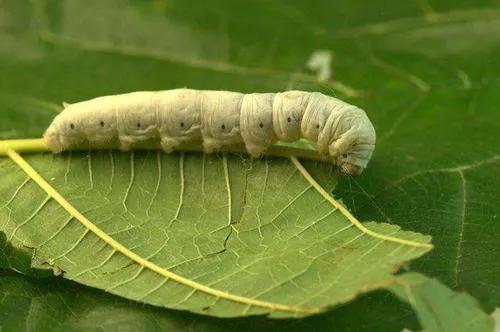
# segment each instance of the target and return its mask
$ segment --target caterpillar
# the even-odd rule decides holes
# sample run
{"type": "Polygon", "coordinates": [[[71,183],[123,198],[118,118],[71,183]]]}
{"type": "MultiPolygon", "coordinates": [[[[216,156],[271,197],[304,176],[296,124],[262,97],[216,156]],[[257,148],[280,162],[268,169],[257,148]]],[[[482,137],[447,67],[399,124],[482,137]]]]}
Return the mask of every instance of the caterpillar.
{"type": "Polygon", "coordinates": [[[324,155],[326,159],[335,164],[347,175],[359,175],[366,167],[375,148],[376,136],[373,125],[363,110],[340,100],[317,92],[291,91],[272,93],[261,93],[243,94],[238,92],[184,89],[161,91],[143,91],[100,97],[72,104],[65,104],[64,110],[57,115],[44,134],[44,141],[51,151],[55,153],[87,146],[91,148],[118,148],[125,151],[154,144],[166,152],[181,150],[186,144],[202,144],[204,151],[210,153],[235,146],[244,145],[247,152],[254,157],[259,157],[273,144],[279,141],[293,141],[303,138],[317,143],[317,151],[324,155]]]}

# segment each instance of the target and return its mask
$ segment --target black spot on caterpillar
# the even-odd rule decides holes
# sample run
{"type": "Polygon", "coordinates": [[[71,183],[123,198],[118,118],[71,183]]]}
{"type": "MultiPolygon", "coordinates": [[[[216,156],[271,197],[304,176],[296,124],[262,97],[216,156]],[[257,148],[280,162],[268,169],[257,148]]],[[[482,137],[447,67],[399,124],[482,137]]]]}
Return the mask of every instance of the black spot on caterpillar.
{"type": "Polygon", "coordinates": [[[372,155],[376,140],[375,130],[365,112],[359,108],[332,97],[316,92],[290,91],[275,93],[262,93],[244,94],[226,91],[208,91],[184,89],[153,92],[136,92],[119,95],[101,97],[69,105],[56,117],[43,136],[47,145],[54,153],[86,146],[112,147],[117,145],[123,150],[129,150],[140,143],[157,142],[165,152],[183,148],[183,144],[202,142],[204,150],[208,153],[219,150],[224,147],[243,144],[252,156],[257,157],[278,140],[291,141],[303,138],[316,142],[318,151],[324,154],[344,172],[350,175],[358,175],[364,170],[372,155]]]}

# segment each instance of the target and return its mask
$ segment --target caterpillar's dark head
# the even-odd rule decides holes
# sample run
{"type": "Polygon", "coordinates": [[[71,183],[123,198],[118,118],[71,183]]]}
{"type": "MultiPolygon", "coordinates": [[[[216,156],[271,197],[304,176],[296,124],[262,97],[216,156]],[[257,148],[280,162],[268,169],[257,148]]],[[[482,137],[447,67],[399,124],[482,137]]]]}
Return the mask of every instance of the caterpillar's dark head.
{"type": "Polygon", "coordinates": [[[345,110],[336,132],[338,137],[330,147],[330,154],[335,160],[341,171],[347,175],[353,176],[360,175],[367,165],[372,155],[375,148],[376,138],[375,130],[371,122],[364,111],[355,107],[345,110]]]}

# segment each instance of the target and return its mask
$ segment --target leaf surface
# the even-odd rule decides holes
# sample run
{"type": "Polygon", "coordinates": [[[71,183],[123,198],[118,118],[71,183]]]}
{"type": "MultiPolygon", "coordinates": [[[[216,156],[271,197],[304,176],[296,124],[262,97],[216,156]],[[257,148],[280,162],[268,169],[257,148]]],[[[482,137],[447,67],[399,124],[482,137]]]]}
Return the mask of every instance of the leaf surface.
{"type": "Polygon", "coordinates": [[[493,318],[484,313],[481,309],[476,300],[467,294],[454,292],[449,289],[436,280],[428,278],[418,273],[406,273],[398,277],[398,282],[389,287],[397,296],[405,301],[410,303],[417,313],[424,329],[428,331],[491,331],[494,327],[494,323],[493,318]]]}
{"type": "MultiPolygon", "coordinates": [[[[298,316],[320,312],[330,306],[350,300],[359,292],[381,287],[392,282],[392,274],[403,262],[418,257],[428,250],[375,238],[358,230],[324,199],[292,164],[285,159],[254,161],[240,157],[221,157],[182,153],[167,155],[160,152],[143,152],[123,153],[105,152],[73,153],[61,156],[28,156],[27,161],[68,201],[89,219],[89,224],[82,224],[33,181],[26,182],[26,174],[13,164],[6,164],[1,175],[4,180],[0,186],[4,216],[3,230],[13,245],[35,248],[36,258],[63,271],[66,278],[132,299],[152,304],[220,316],[235,316],[268,313],[275,317],[298,316]],[[103,235],[92,228],[98,228],[103,235]]],[[[371,223],[367,227],[372,231],[418,242],[426,242],[430,239],[412,232],[401,232],[397,226],[371,223]]],[[[328,183],[329,165],[314,163],[311,167],[328,183]]]]}
{"type": "MultiPolygon", "coordinates": [[[[61,101],[73,102],[105,94],[183,87],[238,90],[245,92],[303,89],[335,94],[367,109],[380,137],[373,160],[363,177],[353,180],[341,179],[335,192],[361,220],[383,221],[433,236],[435,251],[411,264],[411,269],[437,278],[452,288],[470,292],[488,310],[500,305],[499,284],[497,207],[499,166],[498,133],[498,92],[499,13],[497,4],[488,1],[390,2],[382,0],[373,2],[357,1],[337,3],[333,9],[330,2],[252,2],[236,5],[229,1],[214,1],[209,4],[175,1],[163,2],[113,1],[99,2],[77,1],[46,1],[32,2],[2,0],[0,19],[0,138],[39,137],[59,108],[61,101]],[[319,48],[331,51],[333,79],[320,84],[313,73],[304,69],[308,57],[319,48]]],[[[308,319],[303,324],[316,329],[338,326],[340,330],[399,331],[403,328],[417,329],[414,317],[407,306],[398,305],[386,295],[379,293],[361,298],[329,314],[308,319]],[[359,311],[367,319],[359,320],[359,311]]]]}
{"type": "MultiPolygon", "coordinates": [[[[180,330],[213,331],[228,331],[232,330],[253,331],[256,327],[263,331],[273,331],[280,328],[296,331],[309,331],[314,320],[308,319],[297,322],[297,320],[267,320],[257,317],[230,320],[207,317],[201,319],[196,315],[163,310],[159,308],[141,305],[112,296],[87,287],[82,287],[66,281],[52,278],[33,280],[11,273],[0,271],[0,326],[6,330],[24,331],[29,329],[59,331],[89,331],[107,329],[131,329],[135,331],[168,331],[172,329],[180,330]]],[[[398,277],[397,283],[390,289],[405,301],[414,301],[418,313],[423,316],[422,325],[429,331],[490,331],[493,319],[481,312],[476,301],[466,294],[457,295],[436,281],[414,273],[409,273],[398,277]],[[444,303],[440,303],[444,299],[452,299],[444,303]]],[[[339,329],[347,329],[346,320],[337,319],[331,323],[339,329]]],[[[339,308],[335,313],[342,316],[350,312],[344,308],[339,308]]],[[[377,329],[377,325],[370,325],[372,329],[377,329]]],[[[386,300],[384,306],[392,304],[386,300]]],[[[367,308],[374,312],[377,308],[367,308]]],[[[377,296],[378,301],[383,299],[377,296]]],[[[359,301],[355,302],[359,306],[359,301]]]]}

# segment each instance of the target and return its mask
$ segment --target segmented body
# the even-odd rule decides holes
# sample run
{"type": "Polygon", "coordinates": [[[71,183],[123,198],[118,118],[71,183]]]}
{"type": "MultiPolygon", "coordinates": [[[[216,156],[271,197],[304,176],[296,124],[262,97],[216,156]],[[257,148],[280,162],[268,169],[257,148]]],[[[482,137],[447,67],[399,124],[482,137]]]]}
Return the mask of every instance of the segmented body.
{"type": "Polygon", "coordinates": [[[207,153],[243,144],[252,156],[258,157],[277,141],[293,141],[303,138],[316,142],[318,151],[329,156],[329,160],[339,165],[344,172],[353,175],[361,173],[370,159],[375,145],[375,131],[365,112],[357,107],[332,97],[316,92],[292,91],[273,93],[260,93],[244,94],[236,92],[182,89],[153,92],[136,92],[119,95],[101,97],[69,105],[56,117],[44,136],[45,142],[53,152],[75,149],[84,146],[103,148],[119,147],[123,151],[150,144],[156,144],[166,151],[181,150],[187,144],[201,144],[207,153]]]}

